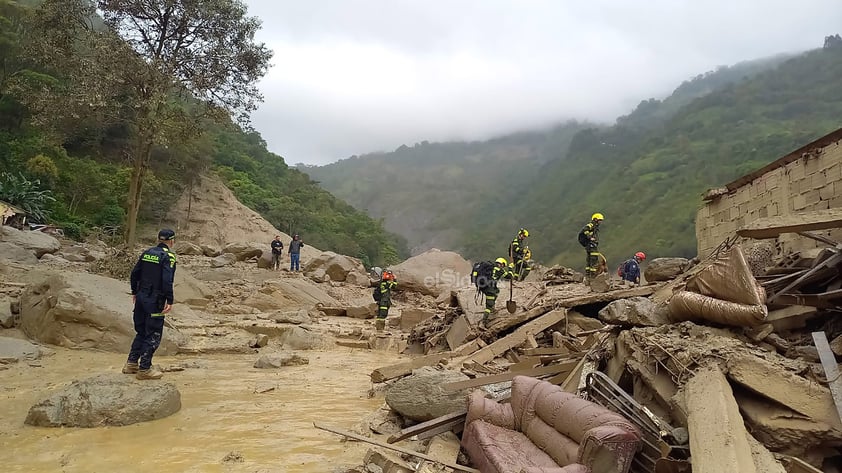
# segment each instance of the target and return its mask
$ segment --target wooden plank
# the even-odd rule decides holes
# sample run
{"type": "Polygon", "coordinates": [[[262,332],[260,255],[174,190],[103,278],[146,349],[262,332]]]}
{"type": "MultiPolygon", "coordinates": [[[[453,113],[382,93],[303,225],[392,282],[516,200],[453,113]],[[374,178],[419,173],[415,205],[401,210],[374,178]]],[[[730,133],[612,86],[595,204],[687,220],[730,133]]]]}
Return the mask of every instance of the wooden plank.
{"type": "Polygon", "coordinates": [[[405,428],[387,438],[387,442],[391,444],[438,427],[444,425],[461,420],[463,423],[468,412],[465,409],[448,414],[405,428]]]}
{"type": "Polygon", "coordinates": [[[458,391],[463,389],[501,382],[510,381],[516,376],[520,375],[527,376],[538,376],[555,374],[572,369],[578,362],[578,360],[571,360],[557,364],[545,366],[519,371],[515,371],[477,378],[456,382],[444,384],[440,386],[443,391],[448,392],[458,391]]]}
{"type": "Polygon", "coordinates": [[[796,288],[812,275],[825,268],[828,268],[842,262],[842,252],[839,252],[832,257],[824,261],[820,264],[814,267],[794,281],[790,283],[783,289],[782,289],[766,300],[768,303],[772,303],[780,295],[789,292],[791,289],[796,288]]]}
{"type": "Polygon", "coordinates": [[[804,231],[806,232],[798,232],[799,235],[827,244],[832,247],[839,245],[840,243],[826,236],[804,231]]]}
{"type": "Polygon", "coordinates": [[[313,426],[318,429],[323,430],[357,440],[384,448],[402,453],[419,458],[435,462],[454,469],[454,470],[472,473],[481,473],[480,470],[450,462],[446,462],[440,461],[426,454],[418,452],[405,448],[396,446],[359,435],[352,432],[344,431],[314,422],[313,426]]]}
{"type": "Polygon", "coordinates": [[[372,383],[379,383],[391,379],[410,374],[415,369],[436,364],[443,360],[448,360],[458,355],[453,352],[445,352],[435,354],[422,356],[408,361],[395,364],[375,369],[370,375],[372,383]]]}
{"type": "Polygon", "coordinates": [[[513,327],[523,324],[552,310],[553,306],[551,305],[542,305],[529,310],[509,315],[504,315],[495,317],[488,323],[487,330],[493,333],[498,333],[513,327]]]}
{"type": "Polygon", "coordinates": [[[775,238],[784,233],[794,233],[842,228],[842,209],[835,208],[808,212],[760,218],[745,225],[736,232],[738,236],[761,239],[775,238]]]}
{"type": "Polygon", "coordinates": [[[461,315],[454,320],[447,332],[445,338],[450,350],[454,350],[463,345],[471,332],[471,328],[466,315],[461,315]]]}
{"type": "Polygon", "coordinates": [[[562,355],[569,354],[570,350],[565,347],[554,348],[546,347],[541,347],[537,348],[533,348],[527,349],[522,350],[522,353],[527,356],[534,356],[557,355],[562,355]]]}
{"type": "Polygon", "coordinates": [[[463,431],[465,419],[458,419],[451,422],[412,436],[409,440],[424,440],[435,436],[445,432],[451,431],[457,434],[463,431]]]}
{"type": "Polygon", "coordinates": [[[475,361],[479,363],[485,363],[501,355],[506,351],[523,343],[528,333],[538,333],[548,328],[564,319],[566,315],[566,309],[551,311],[523,325],[507,336],[496,341],[469,356],[465,361],[475,361]]]}
{"type": "Polygon", "coordinates": [[[812,332],[813,341],[818,351],[821,362],[825,372],[825,376],[828,381],[828,385],[831,392],[835,407],[840,418],[842,421],[842,380],[839,375],[838,366],[836,362],[835,356],[831,350],[824,331],[812,332]]]}

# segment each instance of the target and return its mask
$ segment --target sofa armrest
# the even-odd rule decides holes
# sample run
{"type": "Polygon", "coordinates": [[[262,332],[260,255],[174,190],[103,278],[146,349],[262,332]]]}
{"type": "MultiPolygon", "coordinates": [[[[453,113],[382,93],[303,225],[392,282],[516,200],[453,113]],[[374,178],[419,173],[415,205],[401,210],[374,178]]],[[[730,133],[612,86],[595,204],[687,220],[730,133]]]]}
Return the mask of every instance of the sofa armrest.
{"type": "Polygon", "coordinates": [[[640,445],[640,436],[637,432],[621,426],[608,424],[595,427],[586,432],[580,446],[578,462],[586,466],[593,471],[617,473],[628,473],[632,460],[640,445]]]}
{"type": "Polygon", "coordinates": [[[474,390],[468,398],[467,414],[465,424],[467,426],[473,421],[479,419],[492,424],[511,430],[516,430],[513,412],[510,403],[502,404],[490,399],[485,398],[480,390],[474,390]]]}

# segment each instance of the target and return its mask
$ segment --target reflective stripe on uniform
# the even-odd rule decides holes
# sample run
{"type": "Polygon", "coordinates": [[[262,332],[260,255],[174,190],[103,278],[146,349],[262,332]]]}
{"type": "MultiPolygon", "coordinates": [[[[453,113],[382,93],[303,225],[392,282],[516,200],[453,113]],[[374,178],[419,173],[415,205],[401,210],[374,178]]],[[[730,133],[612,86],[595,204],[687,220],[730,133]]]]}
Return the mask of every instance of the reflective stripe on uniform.
{"type": "Polygon", "coordinates": [[[160,263],[160,259],[158,255],[151,254],[147,253],[142,254],[142,259],[144,262],[148,262],[158,264],[160,263]]]}

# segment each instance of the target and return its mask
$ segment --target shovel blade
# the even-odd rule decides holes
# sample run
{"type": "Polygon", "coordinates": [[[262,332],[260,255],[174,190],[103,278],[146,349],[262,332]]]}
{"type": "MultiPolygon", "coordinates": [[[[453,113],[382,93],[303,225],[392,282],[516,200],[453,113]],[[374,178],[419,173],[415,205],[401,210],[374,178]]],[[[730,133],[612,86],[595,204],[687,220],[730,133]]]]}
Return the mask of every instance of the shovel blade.
{"type": "Polygon", "coordinates": [[[506,308],[509,313],[515,313],[517,309],[517,305],[515,301],[511,300],[510,300],[506,302],[506,308]]]}

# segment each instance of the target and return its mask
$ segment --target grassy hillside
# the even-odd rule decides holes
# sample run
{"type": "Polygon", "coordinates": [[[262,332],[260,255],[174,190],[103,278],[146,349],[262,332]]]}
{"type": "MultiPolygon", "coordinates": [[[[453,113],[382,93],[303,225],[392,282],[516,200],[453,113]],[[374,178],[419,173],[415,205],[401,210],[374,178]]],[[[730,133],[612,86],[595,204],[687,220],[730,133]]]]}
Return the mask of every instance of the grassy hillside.
{"type": "Polygon", "coordinates": [[[576,233],[595,210],[606,214],[601,247],[613,264],[639,249],[653,256],[694,256],[696,252],[694,228],[696,211],[701,203],[701,195],[706,189],[724,184],[763,165],[812,140],[842,126],[842,83],[837,79],[842,71],[842,47],[813,51],[786,61],[774,69],[738,83],[731,84],[695,100],[680,108],[671,119],[649,129],[635,129],[622,122],[608,129],[584,131],[576,136],[570,146],[568,162],[550,162],[521,202],[535,204],[518,206],[519,211],[532,210],[532,225],[541,232],[533,244],[538,254],[549,256],[552,260],[579,265],[582,251],[575,240],[576,233]]]}
{"type": "MultiPolygon", "coordinates": [[[[37,3],[0,0],[0,102],[0,198],[16,204],[34,204],[46,214],[41,219],[63,226],[70,237],[118,237],[123,230],[131,170],[126,161],[129,146],[137,137],[134,129],[123,122],[109,121],[105,116],[73,111],[65,121],[48,129],[36,120],[19,95],[22,81],[61,84],[73,80],[55,64],[39,64],[26,54],[27,41],[34,41],[29,30],[34,13],[29,5],[37,3]]],[[[223,120],[199,124],[204,133],[154,148],[145,174],[140,219],[149,223],[159,222],[179,195],[200,173],[214,169],[244,203],[257,211],[278,228],[290,233],[300,233],[314,246],[358,257],[368,264],[386,264],[400,259],[408,253],[401,238],[384,230],[382,223],[334,197],[296,169],[288,167],[282,158],[267,151],[265,143],[259,135],[223,120]]],[[[195,100],[181,99],[181,107],[195,107],[195,100]]]]}

